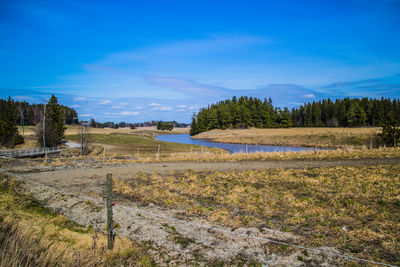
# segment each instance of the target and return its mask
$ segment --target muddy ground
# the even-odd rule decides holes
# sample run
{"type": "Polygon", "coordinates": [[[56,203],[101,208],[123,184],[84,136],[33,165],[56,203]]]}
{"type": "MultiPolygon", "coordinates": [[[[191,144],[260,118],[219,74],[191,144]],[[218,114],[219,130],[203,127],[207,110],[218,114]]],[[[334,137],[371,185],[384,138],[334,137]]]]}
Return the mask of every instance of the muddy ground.
{"type": "MultiPolygon", "coordinates": [[[[161,265],[207,265],[221,261],[233,264],[243,262],[247,264],[254,262],[270,266],[343,265],[344,259],[332,254],[340,252],[333,248],[316,248],[327,252],[309,251],[305,253],[305,249],[294,248],[282,250],[273,248],[277,246],[274,241],[300,245],[303,237],[267,228],[241,228],[233,229],[219,225],[213,225],[201,218],[184,218],[182,210],[168,209],[152,204],[146,206],[117,196],[115,200],[114,215],[115,221],[118,226],[116,230],[117,234],[147,245],[155,260],[161,265]]],[[[106,173],[112,173],[114,178],[123,180],[130,179],[132,175],[139,172],[148,173],[167,173],[189,169],[205,171],[210,170],[235,170],[273,168],[306,168],[353,165],[396,164],[400,163],[400,159],[358,159],[356,160],[302,161],[275,161],[267,162],[263,161],[233,162],[197,162],[137,163],[121,166],[82,165],[51,168],[26,167],[22,166],[14,168],[9,167],[5,172],[21,181],[20,190],[26,193],[31,193],[46,206],[80,224],[91,225],[104,232],[105,218],[105,177],[106,173]]]]}

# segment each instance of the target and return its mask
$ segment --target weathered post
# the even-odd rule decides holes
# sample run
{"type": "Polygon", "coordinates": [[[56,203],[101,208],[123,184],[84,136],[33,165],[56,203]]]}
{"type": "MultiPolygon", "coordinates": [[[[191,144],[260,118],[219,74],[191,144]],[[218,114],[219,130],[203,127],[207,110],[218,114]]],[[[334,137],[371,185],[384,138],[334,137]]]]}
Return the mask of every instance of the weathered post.
{"type": "Polygon", "coordinates": [[[371,139],[370,137],[370,149],[374,148],[373,147],[372,137],[371,139]]]}
{"type": "Polygon", "coordinates": [[[246,153],[248,153],[248,147],[247,142],[245,145],[246,153]]]}
{"type": "Polygon", "coordinates": [[[158,146],[157,156],[157,160],[159,160],[160,152],[160,143],[158,146]]]}
{"type": "Polygon", "coordinates": [[[106,178],[107,192],[107,219],[107,229],[108,245],[108,249],[112,251],[114,244],[114,239],[113,228],[114,226],[112,210],[112,174],[107,174],[106,178]]]}
{"type": "Polygon", "coordinates": [[[105,158],[106,150],[105,152],[106,148],[107,147],[103,146],[103,162],[105,162],[105,158]]]}

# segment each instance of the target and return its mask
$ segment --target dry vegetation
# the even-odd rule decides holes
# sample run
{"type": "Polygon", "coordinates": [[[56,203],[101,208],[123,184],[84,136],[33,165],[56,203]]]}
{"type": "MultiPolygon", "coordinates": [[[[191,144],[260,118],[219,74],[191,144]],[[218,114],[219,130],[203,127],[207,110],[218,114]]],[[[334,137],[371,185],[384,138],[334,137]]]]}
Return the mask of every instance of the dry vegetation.
{"type": "Polygon", "coordinates": [[[130,181],[115,180],[116,190],[118,195],[146,204],[153,203],[167,207],[183,209],[185,216],[199,216],[213,222],[234,227],[246,226],[259,228],[266,227],[294,233],[305,238],[302,243],[311,246],[327,246],[339,248],[342,253],[393,264],[400,264],[400,239],[398,234],[400,230],[400,165],[382,165],[367,167],[340,167],[293,170],[253,170],[229,172],[204,172],[186,171],[163,176],[158,174],[135,174],[130,181]]]}
{"type": "Polygon", "coordinates": [[[7,194],[10,184],[10,180],[0,174],[0,266],[122,266],[153,266],[154,262],[144,249],[127,239],[116,237],[115,249],[111,252],[106,249],[107,239],[104,234],[96,232],[91,228],[80,226],[62,216],[57,215],[42,207],[40,203],[27,196],[19,195],[13,190],[6,205],[7,194]]]}
{"type": "Polygon", "coordinates": [[[370,146],[371,138],[373,141],[373,147],[377,146],[374,139],[375,135],[381,131],[381,128],[298,128],[276,129],[262,129],[250,128],[252,129],[220,130],[214,130],[198,134],[193,138],[206,139],[216,142],[246,144],[271,145],[298,146],[333,148],[341,148],[370,146]]]}

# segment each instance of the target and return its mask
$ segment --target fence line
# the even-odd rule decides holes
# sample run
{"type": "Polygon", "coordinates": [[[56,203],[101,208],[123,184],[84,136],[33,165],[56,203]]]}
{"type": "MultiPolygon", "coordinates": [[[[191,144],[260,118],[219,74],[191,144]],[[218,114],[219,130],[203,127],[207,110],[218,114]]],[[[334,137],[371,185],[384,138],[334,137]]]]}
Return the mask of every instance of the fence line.
{"type": "Polygon", "coordinates": [[[58,153],[64,150],[66,150],[58,147],[50,147],[48,148],[38,147],[36,148],[17,149],[15,150],[0,150],[0,157],[5,157],[9,158],[16,157],[14,158],[23,157],[29,157],[48,154],[54,153],[58,153]]]}
{"type": "MultiPolygon", "coordinates": [[[[324,250],[316,248],[307,247],[290,243],[257,236],[240,233],[237,233],[218,227],[211,226],[178,219],[164,215],[156,214],[142,210],[138,208],[135,209],[127,206],[121,205],[117,205],[123,208],[133,211],[137,213],[145,214],[151,217],[161,218],[163,219],[180,223],[183,223],[197,227],[224,233],[231,236],[236,236],[266,242],[282,245],[314,252],[338,257],[348,260],[357,261],[366,263],[370,263],[382,266],[399,267],[396,265],[388,264],[351,256],[329,251],[324,250]]],[[[50,190],[51,191],[58,193],[75,196],[82,199],[89,200],[103,206],[104,205],[104,201],[90,197],[72,194],[51,186],[45,185],[36,181],[33,181],[15,176],[25,182],[37,185],[50,190]]],[[[8,172],[1,168],[0,167],[0,171],[9,176],[13,176],[13,174],[8,172]]]]}

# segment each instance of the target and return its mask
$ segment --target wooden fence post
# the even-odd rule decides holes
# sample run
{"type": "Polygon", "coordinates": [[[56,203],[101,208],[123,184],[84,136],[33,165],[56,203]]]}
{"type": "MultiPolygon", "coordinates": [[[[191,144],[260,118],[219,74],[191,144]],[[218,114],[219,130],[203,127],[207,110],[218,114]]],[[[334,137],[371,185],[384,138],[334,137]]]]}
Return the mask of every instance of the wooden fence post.
{"type": "Polygon", "coordinates": [[[113,220],[112,207],[112,174],[107,174],[106,178],[107,192],[107,229],[108,245],[108,249],[112,251],[114,244],[114,237],[113,230],[114,224],[113,220]]]}
{"type": "Polygon", "coordinates": [[[160,143],[158,146],[157,156],[157,160],[159,160],[160,152],[160,143]]]}

